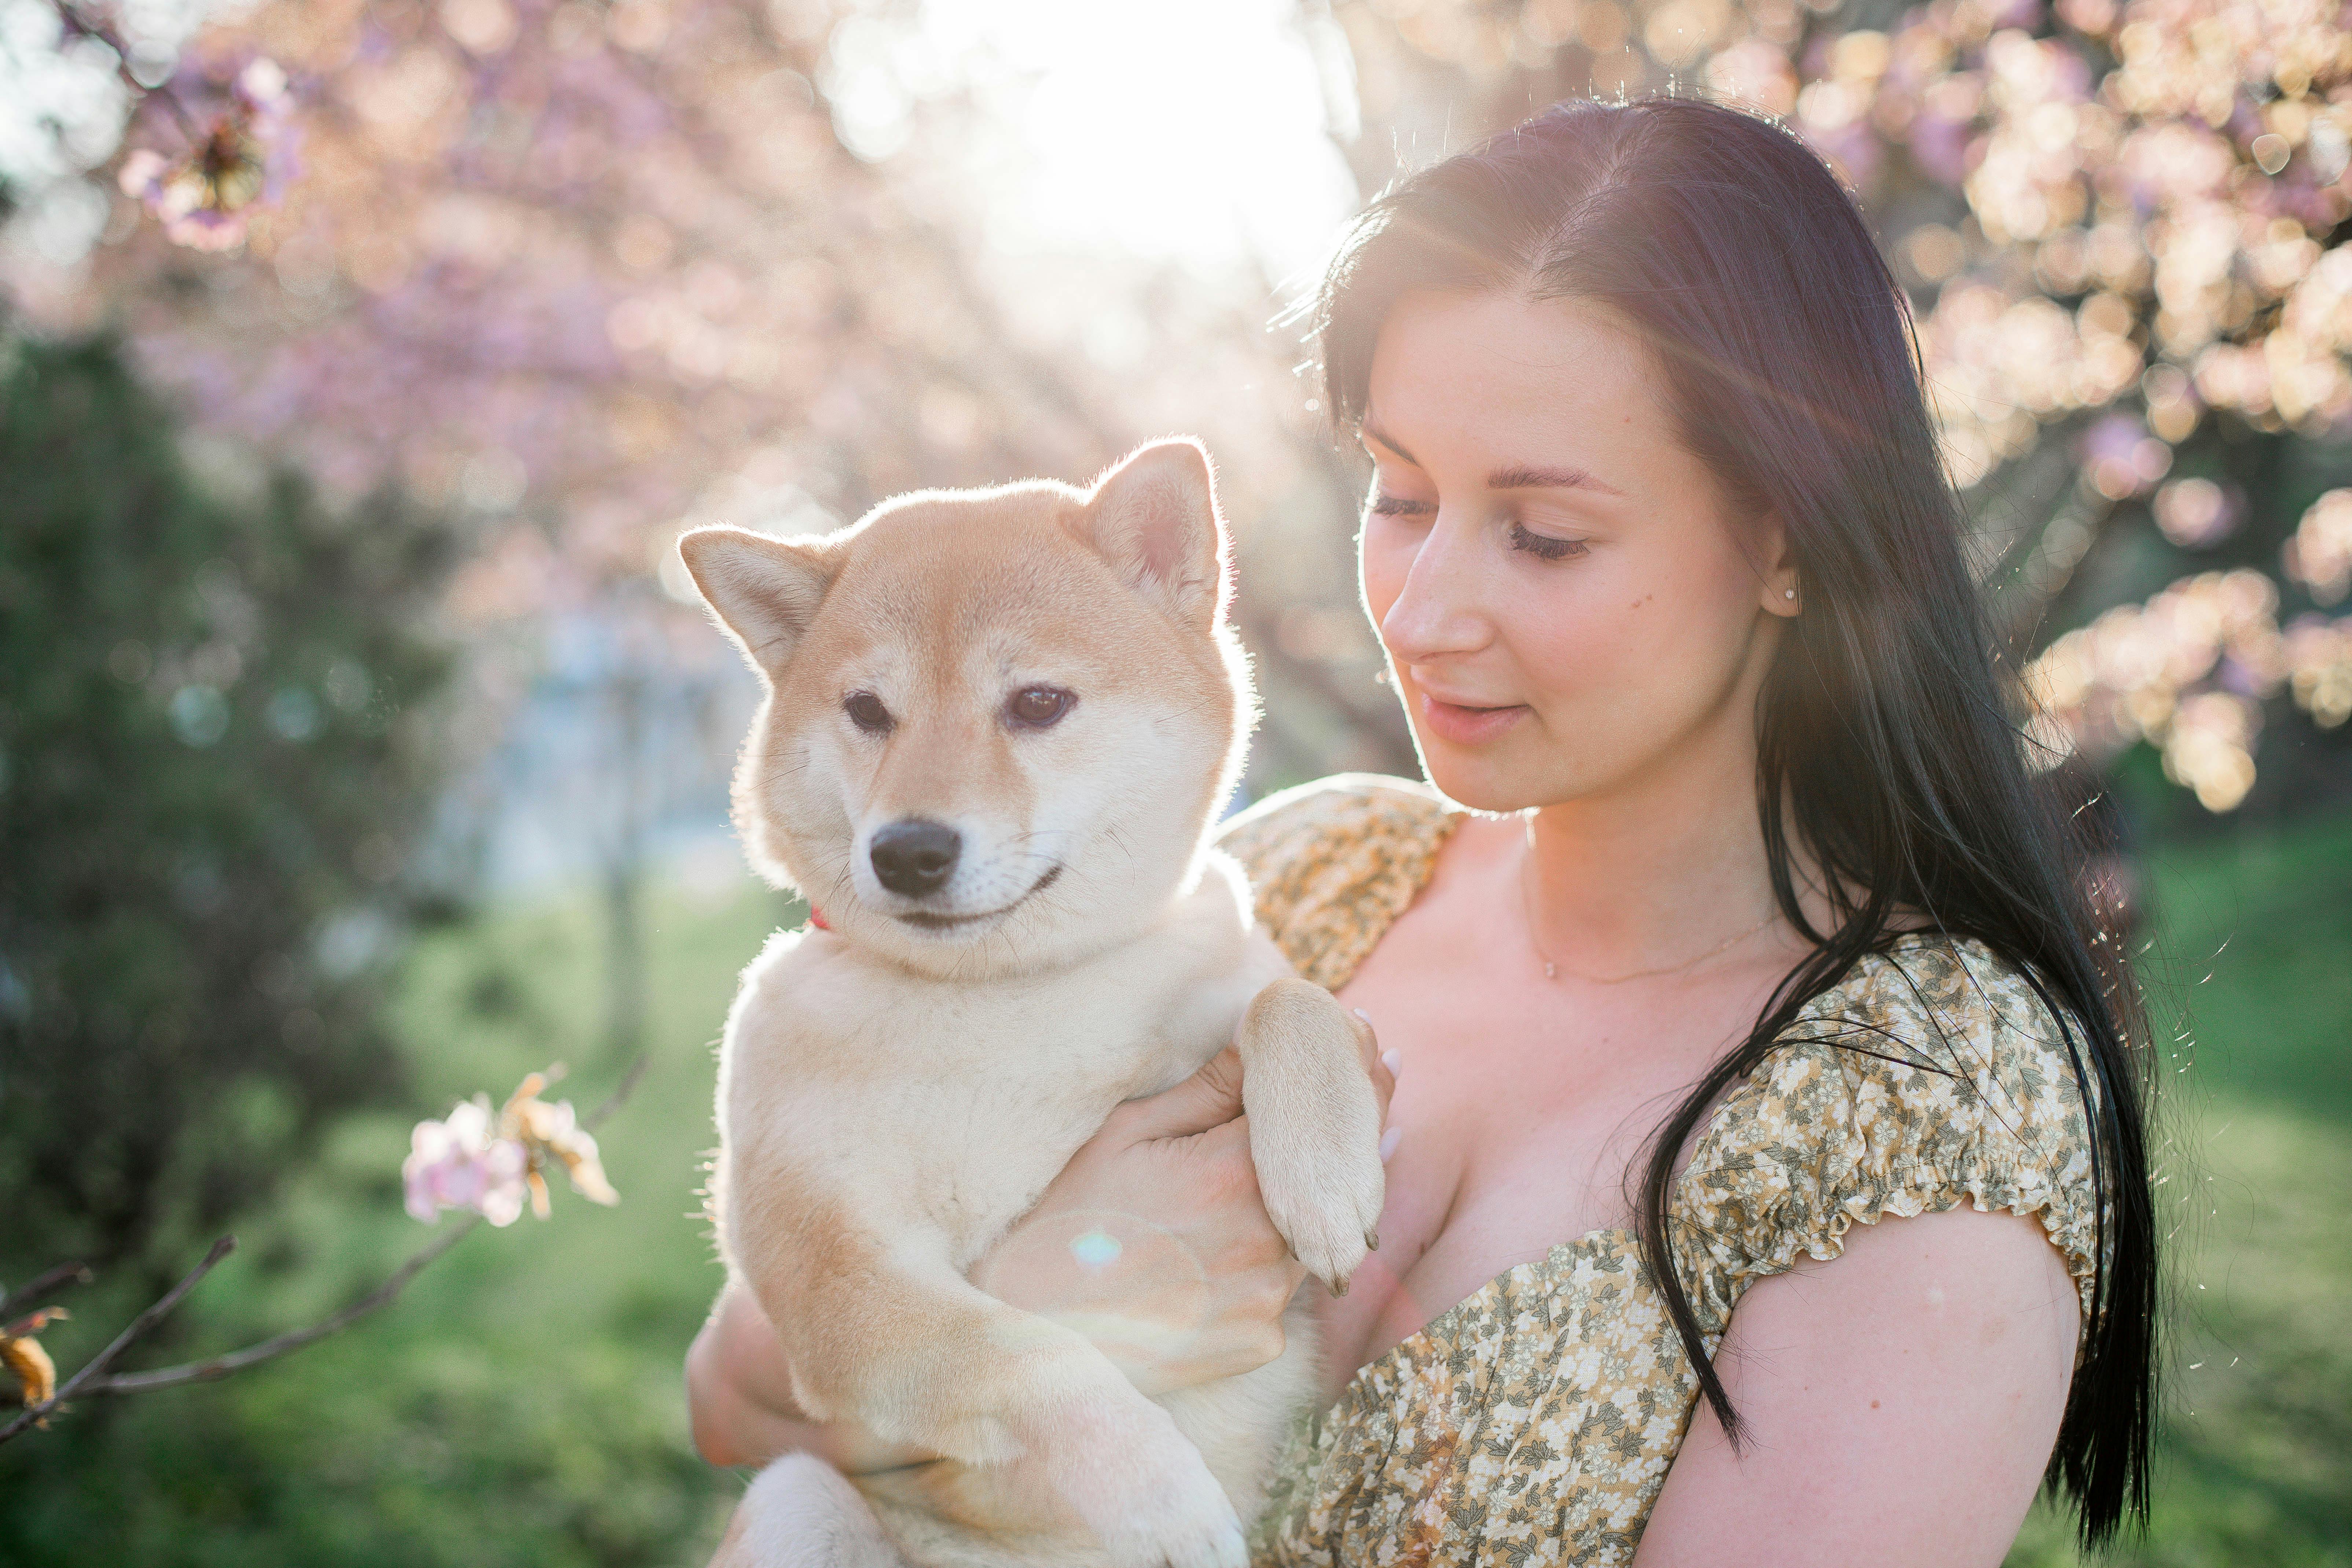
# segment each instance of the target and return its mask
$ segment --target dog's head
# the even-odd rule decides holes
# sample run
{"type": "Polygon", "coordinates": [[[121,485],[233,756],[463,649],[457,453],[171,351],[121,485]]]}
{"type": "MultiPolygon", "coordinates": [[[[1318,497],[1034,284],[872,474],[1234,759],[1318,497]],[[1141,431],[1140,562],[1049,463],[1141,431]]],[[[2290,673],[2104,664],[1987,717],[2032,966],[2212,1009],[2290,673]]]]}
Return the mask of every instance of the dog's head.
{"type": "Polygon", "coordinates": [[[923,972],[974,977],[1066,962],[1142,929],[1196,874],[1212,814],[1233,787],[1254,710],[1244,659],[1226,619],[1227,548],[1206,452],[1190,440],[1142,447],[1083,491],[1050,481],[897,498],[835,534],[788,542],[727,527],[693,530],[679,539],[680,554],[703,596],[768,688],[735,775],[734,818],[755,867],[777,884],[798,887],[840,934],[923,972]]]}

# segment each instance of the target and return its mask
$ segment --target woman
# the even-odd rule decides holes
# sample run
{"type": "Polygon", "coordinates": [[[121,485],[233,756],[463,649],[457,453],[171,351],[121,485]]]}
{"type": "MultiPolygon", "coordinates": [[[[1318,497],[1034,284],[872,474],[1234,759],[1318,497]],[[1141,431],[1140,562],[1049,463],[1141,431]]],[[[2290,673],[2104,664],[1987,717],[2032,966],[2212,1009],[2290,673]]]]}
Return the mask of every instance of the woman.
{"type": "MultiPolygon", "coordinates": [[[[1389,1050],[1391,1184],[1381,1252],[1322,1315],[1331,1402],[1298,1424],[1260,1530],[1271,1563],[1998,1564],[2043,1479],[2070,1497],[2092,1542],[2146,1504],[2155,1274],[2131,983],[2069,870],[2077,854],[2035,792],[1994,674],[1897,292],[1850,199],[1803,145],[1766,121],[1700,101],[1568,104],[1408,180],[1367,211],[1324,286],[1317,322],[1330,409],[1376,468],[1360,539],[1363,590],[1431,784],[1340,778],[1261,802],[1224,833],[1258,887],[1261,918],[1301,970],[1367,1013],[1389,1050]]],[[[1125,1108],[985,1268],[999,1294],[1052,1307],[1055,1215],[1118,1211],[1184,1237],[1212,1288],[1183,1355],[1132,1368],[1159,1388],[1255,1365],[1296,1273],[1254,1200],[1228,1058],[1170,1094],[1125,1108]]],[[[688,1363],[698,1439],[722,1463],[811,1444],[855,1463],[900,1458],[795,1423],[772,1337],[749,1302],[723,1298],[688,1363]]],[[[1140,1314],[1175,1287],[1141,1272],[1126,1284],[1140,1314]]]]}

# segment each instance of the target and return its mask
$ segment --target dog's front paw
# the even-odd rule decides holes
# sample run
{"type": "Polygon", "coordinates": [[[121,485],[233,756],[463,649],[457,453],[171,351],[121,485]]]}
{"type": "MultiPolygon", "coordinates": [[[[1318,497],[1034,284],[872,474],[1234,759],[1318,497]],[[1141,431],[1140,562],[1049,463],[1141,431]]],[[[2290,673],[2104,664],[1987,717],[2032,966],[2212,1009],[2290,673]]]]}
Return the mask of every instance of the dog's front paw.
{"type": "Polygon", "coordinates": [[[1244,1086],[1253,1158],[1267,1215],[1307,1269],[1339,1293],[1367,1254],[1385,1201],[1384,1171],[1379,1157],[1380,1111],[1355,1026],[1328,992],[1303,981],[1287,979],[1270,985],[1252,1003],[1243,1024],[1244,1086]]]}
{"type": "Polygon", "coordinates": [[[1298,1146],[1306,1140],[1265,1140],[1274,1146],[1262,1150],[1253,1117],[1253,1153],[1266,1212],[1301,1263],[1337,1294],[1345,1292],[1349,1279],[1367,1255],[1384,1204],[1384,1173],[1378,1157],[1376,1110],[1370,1140],[1353,1135],[1333,1138],[1307,1152],[1298,1146]]]}

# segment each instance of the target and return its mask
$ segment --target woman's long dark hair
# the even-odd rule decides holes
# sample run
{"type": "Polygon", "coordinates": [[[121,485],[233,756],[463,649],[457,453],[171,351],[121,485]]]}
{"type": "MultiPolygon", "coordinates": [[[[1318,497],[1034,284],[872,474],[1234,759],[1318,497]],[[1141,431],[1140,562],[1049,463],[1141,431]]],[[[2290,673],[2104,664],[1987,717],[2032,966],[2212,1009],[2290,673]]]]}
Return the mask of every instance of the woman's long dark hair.
{"type": "Polygon", "coordinates": [[[1349,432],[1363,419],[1374,342],[1391,306],[1411,289],[1497,289],[1605,304],[1633,327],[1664,368],[1680,435],[1717,477],[1737,516],[1782,520],[1804,592],[1759,699],[1758,805],[1780,910],[1816,949],[1781,982],[1744,1041],[1716,1063],[1659,1130],[1642,1167],[1637,1218],[1645,1259],[1712,1408],[1736,1444],[1742,1431],[1676,1271],[1666,1209],[1678,1154],[1719,1095],[1759,1063],[1807,1004],[1896,937],[1895,916],[1916,910],[1950,936],[1977,939],[2020,968],[2054,1016],[2087,1108],[2099,1212],[2098,1266],[2080,1361],[2045,1481],[2073,1496],[2084,1540],[2099,1543],[2147,1505],[2158,1289],[2141,1078],[2147,1032],[2135,983],[2077,876],[2083,847],[2032,781],[1991,654],[1990,630],[1962,553],[1959,509],[1939,458],[1906,305],[1852,199],[1814,153],[1774,122],[1698,99],[1655,98],[1614,104],[1573,100],[1402,181],[1362,214],[1324,284],[1315,320],[1331,416],[1349,432]],[[1800,905],[1790,859],[1799,847],[1825,873],[1832,929],[1816,931],[1800,905]]]}

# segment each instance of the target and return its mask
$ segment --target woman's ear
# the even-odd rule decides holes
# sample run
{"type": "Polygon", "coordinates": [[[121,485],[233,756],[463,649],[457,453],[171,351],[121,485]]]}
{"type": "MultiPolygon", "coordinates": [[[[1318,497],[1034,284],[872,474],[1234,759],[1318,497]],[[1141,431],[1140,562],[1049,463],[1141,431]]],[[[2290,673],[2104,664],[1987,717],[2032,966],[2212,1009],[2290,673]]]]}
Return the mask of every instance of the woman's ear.
{"type": "Polygon", "coordinates": [[[1777,510],[1767,513],[1759,529],[1759,558],[1764,569],[1759,572],[1761,607],[1768,613],[1785,617],[1795,617],[1801,608],[1801,585],[1785,525],[1777,510]]]}

